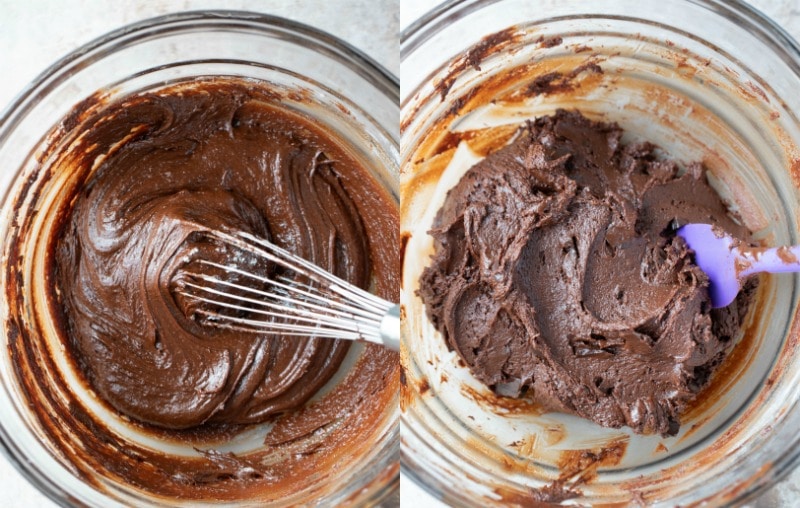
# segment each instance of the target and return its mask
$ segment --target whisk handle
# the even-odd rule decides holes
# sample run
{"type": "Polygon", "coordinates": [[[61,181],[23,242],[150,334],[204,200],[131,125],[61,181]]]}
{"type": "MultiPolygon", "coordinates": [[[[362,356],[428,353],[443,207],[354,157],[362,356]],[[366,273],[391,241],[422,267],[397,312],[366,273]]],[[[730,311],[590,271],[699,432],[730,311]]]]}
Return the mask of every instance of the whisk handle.
{"type": "Polygon", "coordinates": [[[380,330],[380,334],[383,341],[383,345],[390,349],[397,351],[400,345],[400,308],[399,304],[393,306],[388,310],[381,323],[380,330]]]}

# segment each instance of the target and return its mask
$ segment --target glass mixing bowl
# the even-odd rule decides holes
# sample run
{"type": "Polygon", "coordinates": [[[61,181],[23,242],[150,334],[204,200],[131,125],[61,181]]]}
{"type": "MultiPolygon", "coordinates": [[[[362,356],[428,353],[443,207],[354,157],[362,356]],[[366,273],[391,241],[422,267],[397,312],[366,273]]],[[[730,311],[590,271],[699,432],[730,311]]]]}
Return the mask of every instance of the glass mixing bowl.
{"type": "MultiPolygon", "coordinates": [[[[18,299],[0,301],[0,351],[0,442],[6,455],[33,484],[59,504],[81,506],[193,506],[202,500],[178,499],[155,495],[126,482],[124,471],[112,471],[103,464],[75,463],[81,454],[66,454],[63,450],[83,448],[70,429],[77,424],[113,433],[121,454],[142,446],[176,457],[199,458],[197,437],[190,444],[169,437],[169,433],[152,434],[118,416],[93,400],[93,394],[79,381],[55,333],[42,291],[47,276],[33,233],[17,246],[12,241],[24,221],[43,238],[53,221],[46,211],[57,206],[60,190],[70,176],[41,171],[49,143],[55,143],[83,119],[83,115],[67,116],[78,102],[86,108],[132,93],[161,87],[199,77],[220,76],[257,80],[282,93],[283,106],[308,115],[338,135],[394,201],[398,201],[399,154],[398,149],[399,86],[397,80],[356,49],[320,31],[282,19],[253,13],[212,11],[169,15],[122,28],[75,51],[42,74],[18,98],[0,118],[0,193],[3,207],[0,228],[3,262],[0,286],[5,296],[13,284],[18,299]],[[43,331],[40,341],[19,345],[18,327],[33,323],[43,331]],[[81,404],[89,418],[76,422],[73,404],[81,404]]],[[[314,477],[299,479],[297,491],[272,499],[251,496],[212,504],[219,505],[348,505],[372,506],[397,489],[399,482],[398,397],[394,380],[381,397],[387,402],[358,449],[342,450],[335,467],[314,477]]],[[[269,424],[263,424],[216,445],[239,455],[262,445],[269,424]]],[[[354,345],[348,365],[364,350],[354,345]]],[[[344,376],[334,376],[332,384],[344,376]]]]}
{"type": "Polygon", "coordinates": [[[416,293],[419,277],[434,248],[428,231],[448,189],[482,156],[506,142],[522,121],[563,108],[577,109],[593,119],[617,122],[627,131],[623,141],[650,140],[683,164],[702,160],[713,185],[764,245],[798,244],[800,125],[795,112],[800,110],[800,52],[797,44],[772,22],[743,3],[708,0],[663,0],[656,6],[635,0],[528,1],[524,0],[450,1],[418,20],[401,35],[401,237],[404,247],[401,299],[404,318],[402,324],[401,454],[402,470],[436,497],[458,506],[523,506],[535,502],[537,489],[563,487],[579,492],[576,504],[636,503],[649,506],[725,505],[743,502],[793,469],[800,456],[800,383],[797,276],[763,276],[756,299],[734,351],[683,417],[681,431],[675,437],[640,436],[627,429],[606,429],[570,415],[545,413],[525,402],[497,397],[473,377],[430,324],[416,293]],[[537,78],[562,85],[534,92],[537,78]]]}

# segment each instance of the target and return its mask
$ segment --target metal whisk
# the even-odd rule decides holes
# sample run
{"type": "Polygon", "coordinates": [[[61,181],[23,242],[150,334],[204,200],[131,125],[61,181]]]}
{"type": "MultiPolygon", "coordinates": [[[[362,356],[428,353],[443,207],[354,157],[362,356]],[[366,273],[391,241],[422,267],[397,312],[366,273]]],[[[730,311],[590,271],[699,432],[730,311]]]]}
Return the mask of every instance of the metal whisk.
{"type": "Polygon", "coordinates": [[[186,273],[175,292],[204,305],[193,312],[202,316],[206,324],[255,333],[274,333],[286,336],[305,336],[366,341],[383,345],[394,350],[399,350],[400,320],[399,305],[382,299],[337,277],[317,266],[267,241],[243,232],[232,234],[211,230],[209,237],[290,270],[308,283],[299,282],[284,275],[269,277],[251,273],[236,266],[224,265],[206,260],[198,260],[202,264],[260,285],[262,289],[224,279],[220,276],[201,273],[186,273]],[[245,313],[246,317],[226,314],[225,310],[245,313]]]}

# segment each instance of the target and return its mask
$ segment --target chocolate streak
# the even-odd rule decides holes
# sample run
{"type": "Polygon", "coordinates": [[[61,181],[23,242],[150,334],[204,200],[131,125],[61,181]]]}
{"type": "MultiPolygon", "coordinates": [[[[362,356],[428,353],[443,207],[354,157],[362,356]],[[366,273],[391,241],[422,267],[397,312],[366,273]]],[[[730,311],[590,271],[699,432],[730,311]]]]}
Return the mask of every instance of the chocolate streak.
{"type": "Polygon", "coordinates": [[[638,433],[675,434],[679,428],[679,416],[727,354],[746,314],[755,284],[750,283],[731,306],[711,311],[705,274],[693,264],[689,250],[670,230],[672,221],[713,223],[739,238],[749,238],[749,232],[730,218],[720,196],[707,184],[701,164],[691,164],[684,174],[673,161],[656,159],[651,143],[621,145],[622,130],[614,124],[593,123],[578,113],[562,111],[523,126],[513,142],[472,167],[448,194],[434,222],[435,255],[421,277],[419,293],[435,326],[470,367],[474,375],[499,394],[518,397],[531,388],[534,399],[551,409],[576,414],[608,427],[630,426],[638,433]]]}

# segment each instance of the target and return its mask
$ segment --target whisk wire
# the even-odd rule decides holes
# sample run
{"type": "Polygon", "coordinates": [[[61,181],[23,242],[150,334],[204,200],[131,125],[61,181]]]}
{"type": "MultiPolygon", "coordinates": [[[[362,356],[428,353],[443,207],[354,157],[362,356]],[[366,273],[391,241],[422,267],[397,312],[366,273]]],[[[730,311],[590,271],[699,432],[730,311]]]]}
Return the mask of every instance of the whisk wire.
{"type": "MultiPolygon", "coordinates": [[[[209,282],[221,284],[236,289],[246,291],[267,299],[271,298],[308,307],[321,312],[336,313],[336,309],[342,309],[346,312],[340,313],[349,317],[360,316],[367,318],[375,318],[376,313],[364,311],[340,303],[334,300],[326,299],[322,293],[315,294],[311,291],[294,288],[291,284],[259,276],[239,269],[235,267],[223,265],[203,260],[201,263],[242,275],[249,278],[281,288],[291,294],[307,296],[321,304],[314,304],[306,300],[294,299],[287,296],[272,292],[267,292],[214,277],[202,274],[195,275],[195,277],[201,278],[209,282]]],[[[251,299],[250,303],[261,305],[266,301],[251,299]]],[[[234,297],[234,295],[226,293],[218,293],[224,296],[234,297]]]]}
{"type": "MultiPolygon", "coordinates": [[[[298,266],[306,270],[308,276],[315,275],[318,282],[326,284],[330,290],[358,301],[364,305],[384,310],[393,304],[384,301],[376,296],[360,288],[350,285],[345,286],[341,284],[342,280],[310,262],[289,252],[284,249],[262,239],[257,238],[251,234],[242,232],[240,236],[263,248],[258,250],[271,260],[289,268],[293,268],[286,260],[290,260],[298,266]],[[281,257],[272,253],[278,253],[281,257]]],[[[213,233],[234,239],[237,237],[225,233],[215,232],[213,233]]]]}
{"type": "Polygon", "coordinates": [[[260,288],[248,286],[240,280],[235,282],[217,276],[201,273],[189,273],[181,282],[179,294],[211,306],[211,310],[199,307],[193,311],[214,326],[254,333],[277,333],[283,336],[323,337],[355,340],[361,339],[397,348],[399,344],[399,307],[358,287],[351,285],[310,262],[271,243],[244,232],[232,234],[216,231],[208,231],[210,237],[241,249],[292,271],[305,281],[282,275],[267,277],[246,271],[236,266],[222,264],[200,259],[201,264],[263,284],[260,288]],[[214,308],[246,313],[238,316],[228,312],[217,312],[214,308]]]}
{"type": "MultiPolygon", "coordinates": [[[[216,300],[182,291],[178,293],[194,298],[199,301],[230,309],[272,317],[279,318],[287,317],[287,307],[268,303],[245,297],[237,297],[225,292],[187,282],[186,286],[227,298],[235,298],[246,303],[254,303],[267,308],[277,309],[282,312],[275,312],[258,308],[254,308],[228,302],[216,300]]],[[[350,330],[358,330],[358,322],[352,319],[348,320],[338,317],[316,314],[300,309],[291,309],[293,320],[308,323],[318,323],[323,322],[327,325],[341,327],[350,330]]],[[[200,309],[197,311],[207,315],[213,315],[200,309]]],[[[226,319],[232,319],[236,316],[225,316],[226,319]]],[[[265,324],[273,325],[271,321],[265,324]]]]}
{"type": "MultiPolygon", "coordinates": [[[[323,329],[317,327],[307,326],[297,326],[289,325],[279,328],[267,328],[264,322],[245,318],[227,317],[225,322],[219,321],[214,321],[217,327],[251,333],[255,331],[260,331],[266,333],[280,333],[281,336],[296,337],[309,337],[341,339],[352,340],[363,339],[375,342],[380,341],[380,336],[373,334],[369,334],[365,336],[363,333],[323,329]],[[238,326],[229,323],[241,324],[245,326],[238,326]]],[[[211,320],[219,316],[211,312],[203,311],[197,311],[202,314],[206,314],[211,320]]]]}

